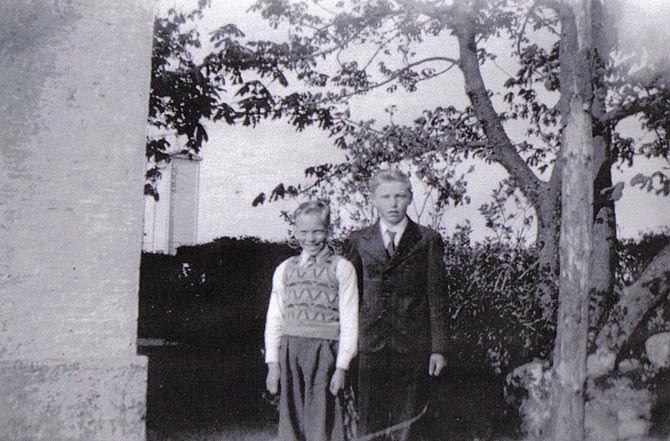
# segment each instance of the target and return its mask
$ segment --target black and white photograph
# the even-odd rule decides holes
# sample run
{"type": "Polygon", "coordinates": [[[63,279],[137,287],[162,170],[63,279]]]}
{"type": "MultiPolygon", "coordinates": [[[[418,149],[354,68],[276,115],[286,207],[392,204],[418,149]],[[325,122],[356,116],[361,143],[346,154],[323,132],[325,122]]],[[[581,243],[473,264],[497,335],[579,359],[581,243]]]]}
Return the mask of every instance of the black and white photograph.
{"type": "Polygon", "coordinates": [[[670,2],[658,0],[2,0],[0,10],[0,441],[670,441],[670,2]]]}

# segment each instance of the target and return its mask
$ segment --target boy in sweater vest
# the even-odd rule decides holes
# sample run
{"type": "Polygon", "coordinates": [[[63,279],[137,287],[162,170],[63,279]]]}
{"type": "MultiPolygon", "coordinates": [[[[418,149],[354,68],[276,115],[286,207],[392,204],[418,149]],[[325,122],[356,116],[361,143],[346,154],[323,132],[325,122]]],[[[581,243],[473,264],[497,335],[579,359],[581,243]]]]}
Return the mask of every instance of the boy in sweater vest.
{"type": "Polygon", "coordinates": [[[347,260],[334,254],[327,244],[330,221],[329,207],[319,202],[308,202],[300,205],[294,214],[294,236],[302,249],[301,254],[285,260],[275,270],[266,321],[265,336],[265,360],[268,366],[266,385],[269,392],[275,395],[280,389],[279,420],[279,441],[344,441],[343,406],[338,394],[344,388],[346,371],[357,350],[358,328],[358,298],[357,277],[353,265],[347,260]]]}

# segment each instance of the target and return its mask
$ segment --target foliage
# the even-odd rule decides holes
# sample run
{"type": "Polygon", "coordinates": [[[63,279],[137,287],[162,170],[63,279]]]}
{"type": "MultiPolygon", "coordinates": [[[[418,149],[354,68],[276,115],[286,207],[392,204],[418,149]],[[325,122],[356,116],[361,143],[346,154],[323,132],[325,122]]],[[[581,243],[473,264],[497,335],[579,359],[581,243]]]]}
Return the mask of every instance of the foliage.
{"type": "MultiPolygon", "coordinates": [[[[250,238],[240,239],[223,238],[204,245],[179,248],[177,256],[143,253],[141,270],[139,333],[141,337],[158,337],[195,346],[217,342],[228,347],[238,344],[262,347],[262,331],[274,268],[285,258],[296,253],[289,246],[250,238]]],[[[450,338],[453,354],[450,362],[467,370],[489,369],[499,373],[511,364],[548,354],[553,330],[551,317],[544,317],[535,294],[535,283],[540,275],[537,268],[535,250],[492,242],[472,245],[466,228],[445,241],[445,260],[448,276],[450,338]]]]}
{"type": "Polygon", "coordinates": [[[486,220],[486,226],[492,230],[495,234],[495,240],[503,243],[520,244],[524,244],[527,240],[526,236],[534,220],[534,216],[518,191],[511,181],[504,178],[492,192],[491,197],[491,201],[482,205],[479,210],[486,220]]]}
{"type": "MultiPolygon", "coordinates": [[[[297,78],[303,80],[307,92],[290,95],[291,105],[296,107],[296,100],[307,104],[299,116],[293,114],[290,119],[298,128],[315,123],[329,130],[336,144],[350,152],[350,161],[358,161],[351,173],[389,163],[443,154],[446,150],[460,158],[476,157],[501,163],[519,181],[515,182],[533,202],[531,170],[540,173],[550,170],[560,148],[560,125],[562,105],[553,105],[560,90],[559,51],[559,11],[549,4],[509,0],[475,1],[467,8],[449,2],[395,1],[338,1],[331,10],[321,4],[311,7],[307,3],[271,0],[259,0],[254,7],[272,26],[287,26],[292,31],[287,42],[281,45],[283,67],[295,71],[297,78]],[[464,68],[463,61],[448,55],[450,46],[463,45],[452,36],[474,32],[475,55],[482,66],[503,55],[516,59],[519,70],[504,83],[505,90],[497,91],[504,99],[495,105],[508,109],[486,115],[480,107],[494,103],[475,102],[461,109],[449,105],[427,110],[410,125],[392,123],[379,128],[370,120],[354,120],[346,107],[352,97],[383,89],[393,93],[401,89],[413,92],[423,84],[448,73],[455,67],[464,68]],[[525,121],[527,135],[521,142],[513,142],[505,130],[494,132],[492,117],[504,122],[525,121]],[[426,44],[432,49],[429,53],[422,49],[426,44]],[[323,62],[331,56],[338,61],[323,62]]],[[[654,77],[645,83],[627,74],[633,69],[630,63],[616,63],[605,53],[601,61],[609,111],[597,125],[613,130],[620,119],[639,113],[644,128],[655,134],[652,141],[641,144],[635,152],[631,138],[616,135],[612,151],[612,160],[632,164],[634,154],[668,158],[664,110],[669,106],[666,84],[654,77]]],[[[432,183],[448,194],[448,176],[432,183]]],[[[640,178],[632,184],[652,185],[655,180],[640,178]]],[[[658,173],[651,176],[664,186],[664,176],[658,173]]],[[[334,169],[331,179],[339,179],[341,169],[334,169]]],[[[466,88],[476,86],[466,76],[466,88]]],[[[472,100],[474,91],[467,91],[472,100]]]]}
{"type": "Polygon", "coordinates": [[[269,116],[274,104],[271,93],[261,81],[266,78],[277,80],[286,87],[287,81],[276,67],[276,62],[268,61],[271,49],[261,57],[255,51],[264,51],[263,47],[254,49],[239,42],[246,35],[234,24],[224,24],[212,34],[211,39],[217,49],[200,59],[195,54],[205,52],[202,48],[202,36],[195,28],[210,0],[200,0],[196,9],[188,13],[170,9],[165,17],[156,17],[154,23],[151,82],[148,121],[150,129],[147,136],[146,157],[151,166],[146,175],[145,193],[157,199],[156,181],[161,178],[160,167],[175,153],[197,154],[208,139],[206,123],[221,121],[231,125],[240,122],[244,125],[255,125],[260,119],[269,116]],[[171,144],[175,138],[178,145],[171,144]]]}
{"type": "MultiPolygon", "coordinates": [[[[270,243],[251,238],[238,239],[222,238],[208,244],[180,248],[177,256],[143,253],[140,283],[140,309],[139,332],[141,337],[158,337],[196,345],[216,341],[223,345],[250,344],[261,347],[263,323],[274,269],[282,260],[296,252],[285,244],[270,243]]],[[[453,236],[445,238],[445,264],[447,272],[449,303],[448,317],[452,357],[449,363],[469,369],[490,369],[499,373],[537,358],[549,360],[555,325],[554,316],[547,316],[537,296],[537,282],[544,276],[537,266],[537,249],[491,241],[472,244],[467,227],[462,227],[453,236]]],[[[655,253],[657,248],[670,241],[670,235],[646,235],[638,241],[624,241],[619,246],[621,256],[620,283],[628,283],[655,253]]],[[[668,316],[658,325],[668,324],[668,316]]]]}
{"type": "Polygon", "coordinates": [[[199,35],[194,29],[182,30],[184,25],[200,16],[201,11],[197,10],[189,14],[181,13],[171,8],[167,17],[156,17],[154,23],[154,35],[152,53],[151,91],[150,95],[148,124],[155,128],[157,133],[150,133],[147,138],[146,155],[149,162],[155,164],[147,173],[147,182],[144,192],[158,198],[154,183],[160,178],[159,163],[170,160],[170,145],[165,132],[170,131],[187,138],[186,152],[197,153],[207,136],[201,120],[211,116],[211,108],[219,91],[196,67],[192,52],[201,46],[199,35]]]}
{"type": "Polygon", "coordinates": [[[631,239],[620,241],[617,248],[618,259],[621,263],[616,274],[616,278],[620,286],[629,285],[636,280],[655,256],[666,246],[670,243],[670,230],[666,229],[664,232],[654,233],[646,233],[640,238],[635,240],[631,239]]]}
{"type": "Polygon", "coordinates": [[[472,245],[467,229],[461,229],[458,233],[445,241],[445,256],[449,296],[450,340],[453,346],[449,353],[453,354],[450,362],[470,366],[489,367],[498,373],[536,358],[547,358],[551,352],[555,328],[554,317],[546,316],[536,291],[538,280],[545,277],[537,266],[537,249],[510,245],[497,241],[488,241],[472,245]]]}
{"type": "MultiPolygon", "coordinates": [[[[520,191],[515,195],[538,211],[530,218],[538,222],[538,234],[555,227],[556,220],[543,218],[555,211],[558,174],[553,164],[560,151],[561,116],[564,109],[560,96],[560,11],[555,4],[522,0],[473,1],[464,6],[454,2],[407,0],[342,1],[331,4],[278,0],[258,0],[252,9],[273,26],[289,30],[287,41],[251,41],[241,44],[244,34],[236,25],[224,24],[210,35],[215,49],[197,64],[191,54],[200,47],[199,33],[184,28],[202,15],[205,1],[191,15],[170,11],[167,18],[157,18],[153,59],[150,125],[186,138],[185,152],[197,153],[207,137],[205,120],[254,125],[265,119],[284,119],[298,130],[312,125],[327,130],[336,145],[348,153],[344,163],[315,165],[304,170],[312,184],[303,186],[280,182],[269,194],[259,194],[253,204],[302,195],[330,200],[342,207],[365,200],[362,184],[376,167],[394,164],[409,168],[433,193],[434,214],[443,213],[446,205],[468,203],[466,174],[454,172],[463,161],[474,158],[501,164],[510,174],[508,185],[520,191]],[[408,124],[394,122],[398,108],[388,107],[389,124],[381,125],[372,119],[356,119],[349,110],[351,100],[379,89],[392,94],[402,90],[412,92],[423,86],[442,87],[438,80],[456,69],[463,71],[469,106],[446,105],[424,110],[408,124]],[[502,56],[514,60],[518,69],[499,90],[489,91],[482,75],[484,70],[502,56]],[[293,90],[283,95],[263,84],[264,78],[284,87],[291,81],[293,90]],[[225,96],[229,84],[238,87],[233,97],[225,96]],[[514,134],[525,127],[522,138],[514,134]],[[461,58],[452,54],[457,47],[461,58]]],[[[640,61],[610,43],[598,60],[600,79],[595,79],[607,104],[594,126],[594,134],[609,134],[610,160],[618,167],[632,166],[636,155],[668,159],[666,111],[670,103],[666,80],[650,71],[640,73],[640,61]],[[630,116],[636,116],[650,136],[640,143],[616,130],[618,122],[630,116]]],[[[668,180],[663,171],[637,176],[630,183],[666,195],[668,180]]],[[[167,139],[161,135],[147,143],[147,155],[151,163],[169,159],[167,139]]],[[[159,176],[158,166],[149,170],[147,192],[153,193],[151,182],[159,176]]],[[[352,208],[353,222],[365,221],[357,207],[352,208]]]]}
{"type": "Polygon", "coordinates": [[[180,247],[176,256],[144,253],[142,257],[140,276],[140,300],[139,337],[158,337],[195,346],[223,346],[250,345],[260,348],[264,319],[270,292],[273,271],[280,262],[296,252],[284,244],[270,243],[250,238],[239,239],[221,238],[207,244],[189,247],[180,247]]]}

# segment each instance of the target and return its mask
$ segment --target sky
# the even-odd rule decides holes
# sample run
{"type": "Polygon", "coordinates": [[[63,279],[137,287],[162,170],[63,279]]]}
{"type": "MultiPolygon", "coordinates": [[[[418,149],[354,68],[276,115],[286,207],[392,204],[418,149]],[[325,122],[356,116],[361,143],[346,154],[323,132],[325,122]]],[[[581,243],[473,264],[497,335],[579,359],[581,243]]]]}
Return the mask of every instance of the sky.
{"type": "MultiPolygon", "coordinates": [[[[303,171],[307,166],[343,160],[345,155],[334,146],[325,132],[312,128],[299,133],[284,122],[262,124],[255,128],[208,123],[209,140],[202,150],[198,231],[198,242],[203,243],[222,236],[257,236],[265,239],[280,240],[287,236],[288,226],[279,214],[283,210],[293,210],[298,202],[290,201],[267,203],[259,207],[252,207],[251,203],[259,192],[267,193],[279,183],[305,182],[303,171]]],[[[399,93],[389,95],[382,91],[352,102],[351,110],[356,119],[374,118],[382,122],[387,117],[384,107],[394,103],[399,109],[395,119],[408,121],[423,109],[446,104],[465,105],[461,72],[454,68],[452,73],[438,80],[433,80],[414,93],[399,93]]],[[[623,198],[617,202],[618,234],[625,239],[670,224],[670,198],[654,196],[628,185],[632,175],[615,172],[614,182],[623,181],[626,185],[623,198]]],[[[484,227],[484,221],[477,208],[485,202],[503,174],[500,167],[477,164],[474,173],[469,176],[468,191],[473,200],[469,205],[448,208],[444,223],[447,234],[451,234],[456,226],[468,219],[473,226],[475,240],[493,233],[484,227]]],[[[207,9],[200,29],[203,34],[225,23],[236,23],[246,33],[249,40],[282,38],[286,33],[270,29],[257,15],[245,12],[253,2],[249,0],[212,0],[212,7],[207,9]]],[[[627,32],[632,31],[629,40],[639,45],[658,46],[660,32],[668,33],[668,29],[651,32],[650,26],[662,28],[659,16],[670,16],[670,5],[659,4],[657,9],[643,8],[642,20],[639,10],[624,8],[619,17],[627,32]],[[649,15],[649,25],[641,28],[631,25],[633,18],[642,26],[644,14],[649,15]]],[[[503,60],[499,60],[484,72],[488,82],[501,84],[515,68],[503,60]]],[[[636,170],[651,170],[667,164],[640,162],[636,170]]],[[[164,0],[161,6],[193,4],[189,1],[164,0]]],[[[423,46],[427,52],[431,50],[430,42],[423,46]]]]}

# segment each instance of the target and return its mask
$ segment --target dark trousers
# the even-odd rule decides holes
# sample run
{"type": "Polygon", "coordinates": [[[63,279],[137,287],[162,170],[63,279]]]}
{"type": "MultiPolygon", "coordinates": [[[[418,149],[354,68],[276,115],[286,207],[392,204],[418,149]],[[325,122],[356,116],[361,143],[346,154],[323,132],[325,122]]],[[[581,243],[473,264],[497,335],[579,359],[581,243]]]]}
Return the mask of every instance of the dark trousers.
{"type": "MultiPolygon", "coordinates": [[[[419,353],[402,354],[385,348],[377,352],[359,354],[358,401],[358,414],[359,418],[358,433],[359,437],[381,431],[394,425],[407,421],[420,414],[426,404],[429,354],[419,353]]],[[[404,441],[413,439],[412,426],[407,426],[394,431],[388,436],[381,435],[374,440],[381,440],[386,439],[404,441]]]]}
{"type": "Polygon", "coordinates": [[[328,389],[335,366],[338,343],[330,340],[311,338],[284,336],[281,341],[280,350],[280,396],[279,441],[344,441],[343,413],[339,397],[333,396],[328,389]]]}

